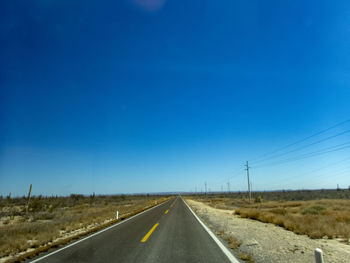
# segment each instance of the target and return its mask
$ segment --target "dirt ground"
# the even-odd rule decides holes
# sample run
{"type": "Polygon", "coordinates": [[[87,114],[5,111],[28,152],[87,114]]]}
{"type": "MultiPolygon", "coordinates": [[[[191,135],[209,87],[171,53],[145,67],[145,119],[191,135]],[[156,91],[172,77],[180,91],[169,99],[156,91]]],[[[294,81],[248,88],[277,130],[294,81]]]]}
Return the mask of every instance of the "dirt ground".
{"type": "Polygon", "coordinates": [[[235,214],[233,210],[216,209],[200,202],[192,200],[186,200],[191,207],[204,222],[216,233],[222,232],[233,237],[241,242],[238,252],[248,254],[252,256],[255,262],[259,263],[276,262],[286,263],[289,262],[315,262],[314,253],[314,248],[321,248],[324,253],[324,259],[326,263],[334,262],[341,263],[350,262],[350,245],[344,243],[339,240],[333,239],[311,239],[305,235],[299,235],[275,225],[260,222],[254,220],[241,218],[235,214]]]}

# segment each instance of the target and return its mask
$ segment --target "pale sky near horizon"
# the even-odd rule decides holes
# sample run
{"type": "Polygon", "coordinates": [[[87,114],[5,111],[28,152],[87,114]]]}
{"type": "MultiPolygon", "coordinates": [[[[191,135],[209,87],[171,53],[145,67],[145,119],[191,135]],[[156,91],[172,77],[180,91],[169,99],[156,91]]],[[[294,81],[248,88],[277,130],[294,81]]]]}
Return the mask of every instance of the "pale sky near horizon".
{"type": "Polygon", "coordinates": [[[350,119],[350,1],[242,1],[126,0],[101,2],[93,1],[24,1],[13,0],[0,2],[0,195],[22,195],[27,193],[29,185],[33,183],[33,193],[46,195],[91,194],[143,193],[204,190],[205,181],[211,191],[227,190],[227,181],[232,191],[243,191],[247,189],[244,167],[246,160],[250,161],[253,190],[336,188],[337,184],[344,188],[350,186],[350,132],[350,122],[339,123],[350,119]],[[283,147],[336,125],[338,126],[288,147],[283,147]]]}

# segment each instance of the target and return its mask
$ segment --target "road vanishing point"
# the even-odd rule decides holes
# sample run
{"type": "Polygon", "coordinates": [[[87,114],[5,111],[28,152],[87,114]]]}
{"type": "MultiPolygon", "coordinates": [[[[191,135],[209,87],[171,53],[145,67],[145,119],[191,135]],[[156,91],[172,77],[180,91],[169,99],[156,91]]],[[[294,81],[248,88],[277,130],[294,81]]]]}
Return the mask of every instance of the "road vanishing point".
{"type": "Polygon", "coordinates": [[[94,262],[98,263],[115,262],[127,263],[136,262],[148,263],[167,262],[173,263],[184,262],[207,262],[205,263],[218,262],[222,263],[231,262],[239,263],[232,254],[204,224],[200,220],[192,211],[181,197],[177,197],[168,201],[135,216],[94,234],[55,250],[51,250],[28,262],[52,263],[61,262],[94,262]]]}

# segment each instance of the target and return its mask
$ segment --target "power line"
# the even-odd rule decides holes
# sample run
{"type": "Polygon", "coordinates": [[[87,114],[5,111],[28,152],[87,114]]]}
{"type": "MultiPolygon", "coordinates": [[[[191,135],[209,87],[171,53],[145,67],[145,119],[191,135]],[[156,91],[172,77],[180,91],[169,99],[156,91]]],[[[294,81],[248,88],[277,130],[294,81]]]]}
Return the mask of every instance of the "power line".
{"type": "Polygon", "coordinates": [[[228,181],[226,180],[230,180],[239,176],[240,175],[242,175],[244,173],[244,169],[243,168],[239,171],[240,170],[236,170],[236,174],[235,172],[234,175],[229,177],[225,179],[222,179],[221,183],[224,183],[228,181]]]}
{"type": "Polygon", "coordinates": [[[243,168],[242,170],[231,177],[228,179],[232,179],[238,176],[243,174],[244,172],[243,168]]]}
{"type": "MultiPolygon", "coordinates": [[[[342,169],[331,172],[330,172],[327,174],[316,175],[318,180],[329,177],[335,178],[334,177],[347,173],[349,173],[350,171],[350,167],[343,167],[342,169]]],[[[277,184],[280,185],[280,186],[287,183],[291,183],[300,177],[300,176],[297,177],[289,178],[289,179],[281,181],[281,182],[277,184]]]]}
{"type": "Polygon", "coordinates": [[[350,157],[346,157],[348,158],[345,158],[341,160],[330,164],[322,167],[320,168],[314,169],[305,173],[303,173],[297,176],[294,176],[292,179],[300,177],[304,177],[305,175],[307,176],[311,174],[311,175],[316,172],[324,170],[335,165],[337,165],[350,159],[350,157]]]}
{"type": "Polygon", "coordinates": [[[338,169],[334,171],[331,171],[326,173],[326,171],[323,171],[323,173],[321,173],[316,177],[319,179],[331,177],[333,178],[333,176],[344,173],[344,172],[348,172],[350,168],[350,167],[343,167],[340,169],[338,169]]]}
{"type": "Polygon", "coordinates": [[[321,174],[317,174],[317,178],[319,179],[324,178],[328,176],[335,176],[345,172],[349,172],[346,170],[350,169],[350,167],[343,167],[340,169],[336,169],[335,171],[331,171],[326,174],[322,174],[327,171],[322,171],[328,168],[346,161],[350,159],[350,157],[348,157],[341,160],[330,164],[301,174],[287,178],[283,178],[283,182],[282,181],[278,184],[281,185],[282,185],[286,183],[296,181],[294,180],[298,180],[303,177],[306,178],[312,175],[316,172],[321,171],[321,174]]]}
{"type": "MultiPolygon", "coordinates": [[[[309,152],[300,153],[296,156],[289,156],[291,157],[280,160],[282,156],[290,155],[292,153],[299,152],[307,148],[341,136],[350,132],[350,130],[346,130],[336,134],[318,140],[298,147],[297,148],[293,147],[292,149],[285,151],[287,149],[291,147],[299,144],[312,138],[327,132],[346,123],[350,122],[350,119],[348,119],[311,135],[273,151],[260,157],[253,159],[253,164],[261,164],[252,168],[260,168],[268,166],[284,164],[289,162],[301,160],[321,155],[343,150],[350,148],[350,142],[347,142],[327,147],[309,152]]],[[[249,180],[249,167],[247,161],[246,167],[248,183],[248,190],[250,194],[251,186],[249,180]]],[[[338,163],[350,159],[348,158],[336,163],[338,163]]],[[[314,171],[322,170],[322,168],[319,168],[314,171]]],[[[289,179],[295,180],[297,178],[295,177],[289,179]]]]}
{"type": "MultiPolygon", "coordinates": [[[[296,145],[336,128],[349,122],[350,122],[350,118],[346,120],[338,123],[330,127],[315,133],[302,139],[296,141],[285,146],[263,155],[257,158],[253,159],[254,164],[264,163],[265,162],[271,160],[296,152],[300,151],[306,148],[335,138],[343,135],[350,132],[350,129],[337,134],[324,138],[312,143],[284,152],[277,154],[275,154],[296,145]]],[[[315,151],[307,153],[302,154],[297,156],[282,160],[276,160],[275,162],[268,164],[255,166],[252,168],[259,168],[273,165],[277,165],[312,157],[333,152],[342,150],[350,147],[350,142],[346,142],[338,145],[328,147],[315,151]]],[[[249,196],[251,199],[251,187],[249,179],[249,167],[247,161],[246,168],[247,173],[248,185],[249,196]]],[[[243,173],[243,169],[239,172],[233,176],[228,179],[229,180],[240,175],[243,173]]],[[[228,188],[228,192],[230,192],[230,185],[229,181],[227,183],[228,188]]]]}
{"type": "Polygon", "coordinates": [[[310,153],[306,153],[303,155],[308,155],[317,153],[321,153],[325,151],[336,149],[342,147],[340,146],[345,146],[350,144],[350,142],[346,142],[344,143],[332,146],[327,147],[310,153]]]}
{"type": "MultiPolygon", "coordinates": [[[[279,165],[295,161],[299,161],[305,159],[317,156],[334,152],[350,148],[350,145],[346,145],[348,146],[340,147],[336,148],[332,150],[327,150],[323,149],[322,151],[318,151],[305,154],[291,158],[286,159],[278,161],[277,161],[263,165],[261,165],[253,167],[254,169],[266,167],[279,165]]],[[[331,147],[334,148],[334,147],[335,146],[331,147]]]]}
{"type": "Polygon", "coordinates": [[[350,145],[346,145],[348,146],[340,147],[330,147],[330,149],[329,150],[323,149],[321,152],[321,150],[310,153],[305,154],[301,156],[288,159],[288,161],[296,161],[301,160],[307,158],[313,157],[321,155],[338,151],[343,150],[349,148],[350,148],[350,145]]]}
{"type": "Polygon", "coordinates": [[[285,155],[302,150],[306,148],[320,143],[326,141],[340,136],[350,132],[350,130],[345,130],[347,131],[344,131],[335,135],[330,136],[320,140],[306,145],[289,151],[276,155],[271,156],[261,160],[255,163],[259,163],[273,159],[277,157],[285,156],[285,155]]]}
{"type": "Polygon", "coordinates": [[[265,159],[267,155],[268,156],[274,154],[290,147],[298,144],[312,138],[317,136],[326,132],[342,125],[346,123],[350,122],[350,118],[346,120],[341,122],[334,125],[330,127],[315,133],[302,139],[296,141],[287,145],[277,149],[273,151],[260,156],[250,161],[253,162],[260,162],[259,159],[265,159]]]}

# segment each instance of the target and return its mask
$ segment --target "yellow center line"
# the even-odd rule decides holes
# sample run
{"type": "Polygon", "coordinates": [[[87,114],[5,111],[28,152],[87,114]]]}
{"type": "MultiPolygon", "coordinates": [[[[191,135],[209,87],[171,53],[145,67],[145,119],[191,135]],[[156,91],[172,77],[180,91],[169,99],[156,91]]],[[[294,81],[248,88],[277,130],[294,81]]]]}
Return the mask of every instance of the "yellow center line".
{"type": "Polygon", "coordinates": [[[142,242],[146,242],[149,237],[159,224],[160,223],[156,223],[149,232],[145,235],[141,241],[142,242]]]}
{"type": "Polygon", "coordinates": [[[169,210],[167,210],[166,209],[165,214],[167,214],[169,210]]]}

